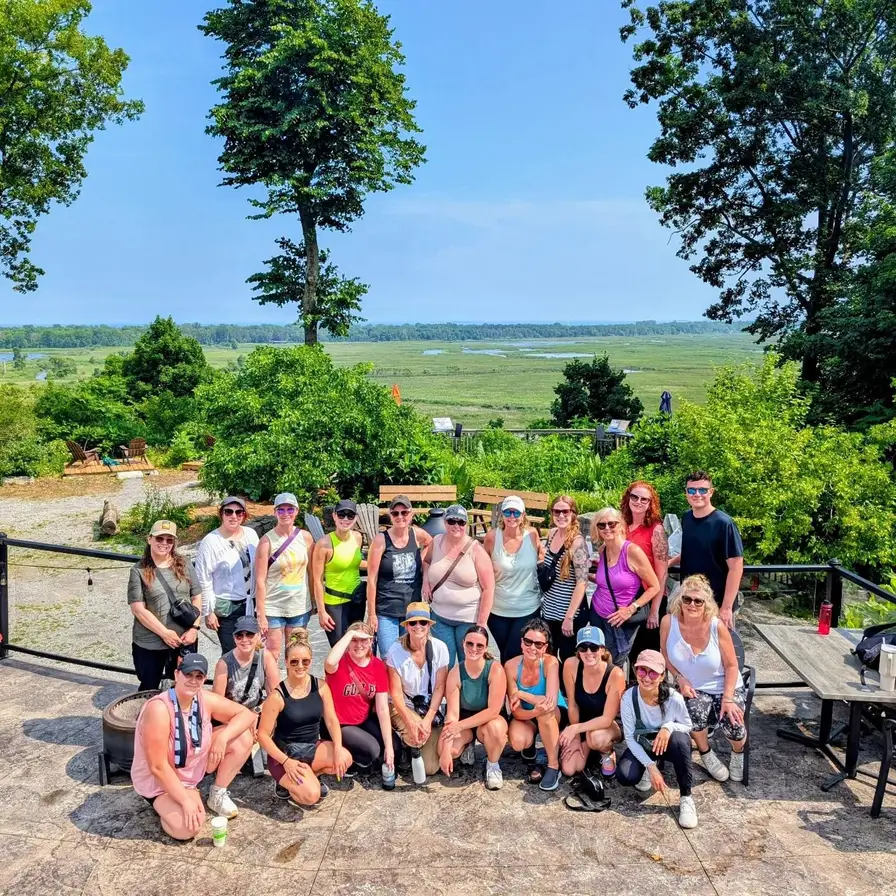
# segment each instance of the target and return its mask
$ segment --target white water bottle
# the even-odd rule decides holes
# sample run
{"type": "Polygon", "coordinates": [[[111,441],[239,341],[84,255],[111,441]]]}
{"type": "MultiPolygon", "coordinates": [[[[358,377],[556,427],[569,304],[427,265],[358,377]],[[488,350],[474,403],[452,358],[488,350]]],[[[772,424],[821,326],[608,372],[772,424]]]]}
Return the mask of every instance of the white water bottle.
{"type": "Polygon", "coordinates": [[[424,762],[420,749],[413,749],[411,755],[411,762],[413,779],[416,784],[420,785],[426,782],[426,774],[424,762]]]}

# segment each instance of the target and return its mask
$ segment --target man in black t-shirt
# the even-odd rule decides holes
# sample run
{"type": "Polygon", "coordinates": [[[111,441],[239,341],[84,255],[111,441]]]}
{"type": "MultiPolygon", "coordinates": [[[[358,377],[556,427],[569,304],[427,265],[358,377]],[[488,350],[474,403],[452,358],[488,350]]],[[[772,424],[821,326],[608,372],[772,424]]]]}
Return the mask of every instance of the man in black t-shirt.
{"type": "Polygon", "coordinates": [[[734,609],[743,573],[743,546],[741,536],[734,521],[727,514],[712,505],[714,491],[711,478],[705,471],[696,471],[688,476],[686,482],[686,496],[691,509],[683,516],[680,564],[682,579],[695,574],[702,574],[708,579],[720,609],[720,617],[728,628],[734,628],[734,609]]]}

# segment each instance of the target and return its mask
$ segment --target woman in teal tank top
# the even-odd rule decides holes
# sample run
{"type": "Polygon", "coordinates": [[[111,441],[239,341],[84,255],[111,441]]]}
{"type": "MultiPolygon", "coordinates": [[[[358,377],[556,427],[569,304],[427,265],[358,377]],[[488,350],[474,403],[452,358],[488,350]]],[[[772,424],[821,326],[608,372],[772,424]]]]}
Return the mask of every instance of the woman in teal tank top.
{"type": "Polygon", "coordinates": [[[549,791],[556,790],[560,782],[559,747],[561,709],[565,709],[566,703],[560,691],[560,664],[557,658],[547,653],[551,645],[550,629],[542,619],[532,619],[523,627],[521,639],[522,656],[510,660],[505,666],[512,717],[509,728],[509,741],[512,749],[521,752],[532,748],[537,734],[541,736],[544,747],[543,763],[536,755],[536,762],[529,774],[529,783],[539,783],[540,789],[549,791]]]}
{"type": "Polygon", "coordinates": [[[464,658],[450,671],[446,685],[447,710],[439,746],[440,767],[445,774],[451,776],[455,758],[468,766],[474,763],[474,736],[485,746],[487,757],[485,775],[487,789],[499,790],[504,783],[499,760],[507,741],[507,723],[500,714],[506,694],[506,679],[503,667],[488,654],[488,630],[481,625],[472,625],[467,629],[463,642],[464,658]]]}
{"type": "Polygon", "coordinates": [[[362,541],[361,533],[353,529],[357,514],[357,506],[354,501],[344,499],[337,502],[333,513],[334,531],[318,540],[312,558],[312,577],[313,593],[320,623],[331,647],[341,639],[353,622],[363,621],[365,608],[364,595],[360,589],[361,579],[360,572],[367,567],[361,551],[362,541]]]}

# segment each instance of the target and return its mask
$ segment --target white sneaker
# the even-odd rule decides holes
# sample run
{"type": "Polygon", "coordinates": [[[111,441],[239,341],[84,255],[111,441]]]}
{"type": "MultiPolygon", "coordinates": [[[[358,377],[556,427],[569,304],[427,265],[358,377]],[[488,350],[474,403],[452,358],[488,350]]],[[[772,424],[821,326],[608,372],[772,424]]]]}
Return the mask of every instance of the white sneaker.
{"type": "Polygon", "coordinates": [[[731,781],[739,783],[743,781],[744,765],[744,752],[739,753],[732,751],[729,765],[730,777],[731,781]]]}
{"type": "Polygon", "coordinates": [[[475,763],[474,743],[470,742],[465,748],[459,758],[460,763],[467,766],[471,766],[475,763]]]}
{"type": "Polygon", "coordinates": [[[649,792],[652,788],[652,784],[649,769],[646,768],[641,778],[635,785],[635,789],[641,792],[649,792]]]}
{"type": "Polygon", "coordinates": [[[225,817],[229,819],[235,818],[238,814],[238,808],[232,800],[227,789],[212,785],[210,789],[207,805],[213,815],[225,817]]]}
{"type": "Polygon", "coordinates": [[[683,796],[680,798],[679,815],[679,826],[685,829],[692,829],[697,827],[698,821],[696,807],[692,796],[683,796]]]}
{"type": "Polygon", "coordinates": [[[494,763],[487,761],[485,774],[487,790],[497,790],[502,788],[503,784],[503,776],[502,771],[498,762],[494,763]]]}
{"type": "Polygon", "coordinates": [[[723,782],[729,779],[729,770],[711,748],[708,753],[700,754],[701,762],[706,770],[716,781],[723,782]]]}

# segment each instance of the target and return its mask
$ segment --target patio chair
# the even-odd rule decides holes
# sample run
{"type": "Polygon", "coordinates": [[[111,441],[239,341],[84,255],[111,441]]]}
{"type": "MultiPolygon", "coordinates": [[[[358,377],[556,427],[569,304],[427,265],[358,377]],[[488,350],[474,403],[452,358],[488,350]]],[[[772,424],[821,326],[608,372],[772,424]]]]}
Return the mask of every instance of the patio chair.
{"type": "Polygon", "coordinates": [[[66,445],[72,456],[74,463],[80,463],[83,465],[90,463],[100,463],[101,459],[100,454],[98,449],[87,449],[72,440],[66,440],[66,445]]]}
{"type": "Polygon", "coordinates": [[[143,463],[147,463],[146,452],[146,440],[141,438],[136,438],[131,440],[127,446],[123,445],[119,446],[119,450],[122,458],[129,464],[133,462],[143,463]]]}
{"type": "Polygon", "coordinates": [[[873,819],[880,816],[887,785],[893,783],[889,779],[894,753],[894,729],[896,729],[896,719],[885,717],[882,721],[882,732],[884,739],[884,749],[870,814],[873,819]]]}
{"type": "Polygon", "coordinates": [[[369,548],[379,531],[379,525],[380,509],[377,504],[367,503],[357,504],[358,510],[356,524],[362,535],[363,542],[365,547],[369,548]]]}
{"type": "Polygon", "coordinates": [[[312,537],[315,543],[324,536],[324,529],[321,521],[313,513],[307,512],[304,515],[304,523],[305,527],[312,537]]]}
{"type": "Polygon", "coordinates": [[[754,668],[746,663],[745,652],[742,640],[736,630],[731,630],[731,636],[740,669],[745,691],[744,725],[747,731],[747,738],[744,751],[743,786],[749,786],[749,765],[752,739],[750,733],[750,718],[751,708],[755,692],[756,680],[756,673],[754,668]]]}

